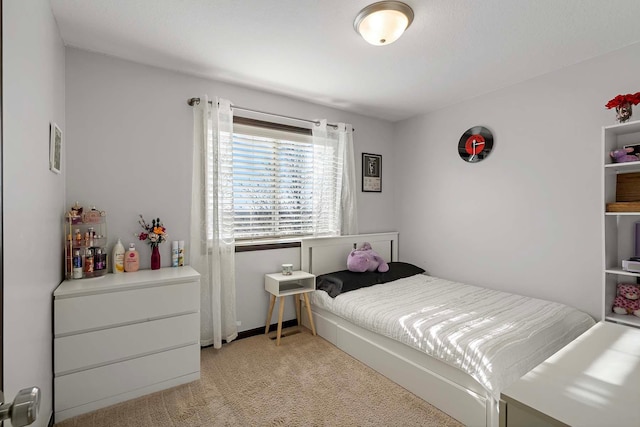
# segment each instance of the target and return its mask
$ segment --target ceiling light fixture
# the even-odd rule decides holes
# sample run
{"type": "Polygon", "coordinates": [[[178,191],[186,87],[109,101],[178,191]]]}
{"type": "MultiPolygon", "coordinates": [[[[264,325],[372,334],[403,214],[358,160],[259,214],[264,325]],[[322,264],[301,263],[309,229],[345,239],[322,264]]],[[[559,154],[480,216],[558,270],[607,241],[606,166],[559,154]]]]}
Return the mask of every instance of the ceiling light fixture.
{"type": "Polygon", "coordinates": [[[377,46],[390,44],[397,40],[412,23],[414,16],[413,10],[407,4],[397,1],[382,1],[372,4],[361,10],[354,21],[354,29],[358,33],[369,43],[377,46]]]}

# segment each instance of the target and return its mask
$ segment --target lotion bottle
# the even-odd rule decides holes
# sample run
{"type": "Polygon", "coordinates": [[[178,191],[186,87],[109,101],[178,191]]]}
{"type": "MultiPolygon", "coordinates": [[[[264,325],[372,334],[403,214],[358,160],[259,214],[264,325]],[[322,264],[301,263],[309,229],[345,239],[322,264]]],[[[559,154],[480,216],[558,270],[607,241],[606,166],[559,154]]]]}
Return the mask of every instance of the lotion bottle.
{"type": "Polygon", "coordinates": [[[113,273],[124,273],[124,260],[125,250],[119,238],[115,246],[114,246],[112,259],[113,265],[113,273]]]}
{"type": "Polygon", "coordinates": [[[139,256],[138,252],[135,248],[135,244],[130,242],[130,246],[125,254],[124,261],[124,268],[125,272],[134,272],[138,271],[139,267],[139,256]]]}

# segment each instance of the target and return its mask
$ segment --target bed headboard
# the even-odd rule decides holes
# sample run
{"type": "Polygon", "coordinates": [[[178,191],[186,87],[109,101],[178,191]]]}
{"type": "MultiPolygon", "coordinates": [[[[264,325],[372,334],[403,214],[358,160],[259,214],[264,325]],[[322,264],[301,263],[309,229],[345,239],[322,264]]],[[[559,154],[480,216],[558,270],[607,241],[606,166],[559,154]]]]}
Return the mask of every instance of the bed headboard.
{"type": "Polygon", "coordinates": [[[347,258],[352,249],[358,247],[364,242],[369,242],[374,250],[387,262],[398,261],[398,232],[353,235],[334,237],[326,237],[301,240],[301,266],[302,270],[317,275],[346,269],[347,258]]]}

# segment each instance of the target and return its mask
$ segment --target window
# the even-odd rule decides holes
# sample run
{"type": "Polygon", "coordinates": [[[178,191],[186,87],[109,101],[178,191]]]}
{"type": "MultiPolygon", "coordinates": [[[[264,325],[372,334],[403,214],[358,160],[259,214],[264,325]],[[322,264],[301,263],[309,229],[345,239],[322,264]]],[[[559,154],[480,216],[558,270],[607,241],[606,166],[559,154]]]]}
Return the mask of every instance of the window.
{"type": "Polygon", "coordinates": [[[339,235],[340,221],[340,191],[342,183],[342,157],[333,141],[314,141],[310,130],[235,117],[234,122],[232,146],[233,154],[232,170],[233,184],[234,235],[236,240],[276,238],[312,235],[339,235]]]}

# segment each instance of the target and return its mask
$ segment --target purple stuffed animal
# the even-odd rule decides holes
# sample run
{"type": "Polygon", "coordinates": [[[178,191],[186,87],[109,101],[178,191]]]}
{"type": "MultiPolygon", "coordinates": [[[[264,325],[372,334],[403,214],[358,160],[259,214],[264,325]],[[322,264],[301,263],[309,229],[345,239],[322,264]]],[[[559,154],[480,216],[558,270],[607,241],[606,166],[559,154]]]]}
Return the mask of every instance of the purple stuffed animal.
{"type": "Polygon", "coordinates": [[[374,271],[383,272],[387,272],[389,268],[388,264],[376,252],[372,250],[371,246],[368,242],[364,242],[360,248],[352,250],[347,260],[347,267],[349,271],[356,272],[374,271]]]}
{"type": "Polygon", "coordinates": [[[610,152],[610,155],[614,162],[615,163],[630,162],[634,162],[639,160],[638,156],[628,153],[633,153],[634,149],[630,147],[624,148],[615,150],[610,152]]]}

